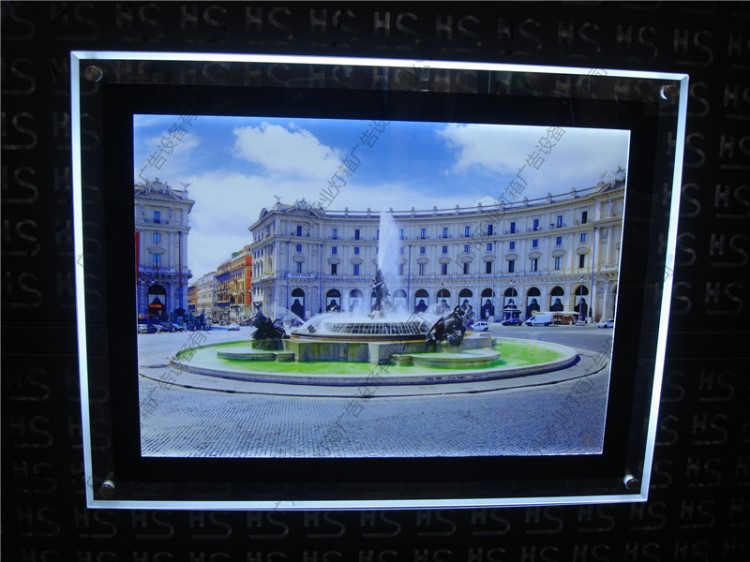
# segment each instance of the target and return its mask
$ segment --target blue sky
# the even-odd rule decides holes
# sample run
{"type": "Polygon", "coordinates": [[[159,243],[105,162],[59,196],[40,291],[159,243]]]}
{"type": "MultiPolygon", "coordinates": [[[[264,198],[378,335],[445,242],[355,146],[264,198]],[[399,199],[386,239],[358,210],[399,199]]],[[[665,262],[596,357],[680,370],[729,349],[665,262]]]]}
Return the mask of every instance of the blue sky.
{"type": "Polygon", "coordinates": [[[494,125],[398,122],[376,125],[369,121],[255,117],[198,116],[188,124],[173,115],[140,115],[134,117],[134,180],[161,178],[177,189],[188,183],[189,194],[196,202],[190,217],[191,230],[188,241],[188,262],[195,279],[211,270],[252,239],[246,227],[256,221],[262,208],[272,206],[277,199],[290,204],[303,197],[309,202],[317,201],[340,166],[354,155],[357,159],[335,182],[343,187],[329,208],[372,211],[444,208],[493,204],[519,172],[524,185],[523,195],[531,199],[592,186],[618,166],[626,167],[629,137],[628,131],[570,128],[555,132],[556,139],[546,128],[494,125]]]}

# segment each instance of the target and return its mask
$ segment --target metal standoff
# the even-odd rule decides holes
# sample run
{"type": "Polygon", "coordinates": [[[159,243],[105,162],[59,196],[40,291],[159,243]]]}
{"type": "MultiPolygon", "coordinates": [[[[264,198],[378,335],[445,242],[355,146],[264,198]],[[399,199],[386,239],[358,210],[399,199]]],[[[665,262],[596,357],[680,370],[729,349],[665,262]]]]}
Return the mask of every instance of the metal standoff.
{"type": "Polygon", "coordinates": [[[84,77],[88,80],[92,82],[98,82],[104,77],[104,72],[102,68],[98,66],[94,65],[88,65],[84,70],[84,77]]]}
{"type": "Polygon", "coordinates": [[[634,493],[640,491],[640,480],[632,474],[627,473],[623,480],[624,485],[628,492],[632,492],[634,493]]]}
{"type": "Polygon", "coordinates": [[[678,91],[677,87],[673,85],[666,85],[661,87],[659,93],[662,100],[672,103],[676,101],[677,97],[678,91]]]}
{"type": "Polygon", "coordinates": [[[115,488],[115,484],[112,479],[112,475],[111,473],[107,475],[107,478],[102,483],[99,489],[99,495],[104,499],[111,499],[114,494],[115,488]]]}

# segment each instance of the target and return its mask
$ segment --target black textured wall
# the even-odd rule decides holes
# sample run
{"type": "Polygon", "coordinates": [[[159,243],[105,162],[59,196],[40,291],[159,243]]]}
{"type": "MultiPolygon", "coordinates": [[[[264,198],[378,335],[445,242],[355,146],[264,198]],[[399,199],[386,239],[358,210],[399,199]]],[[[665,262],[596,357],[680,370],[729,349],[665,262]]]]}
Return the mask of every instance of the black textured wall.
{"type": "Polygon", "coordinates": [[[2,2],[2,520],[4,560],[26,562],[307,561],[311,562],[368,561],[567,561],[750,560],[750,366],[747,294],[750,242],[750,9],[749,3],[451,3],[123,3],[20,3],[2,2]],[[71,198],[69,50],[179,50],[389,56],[425,59],[461,59],[687,72],[691,76],[682,203],[669,343],[650,501],[644,504],[572,507],[422,511],[285,513],[157,511],[89,511],[84,507],[75,332],[71,198]]]}

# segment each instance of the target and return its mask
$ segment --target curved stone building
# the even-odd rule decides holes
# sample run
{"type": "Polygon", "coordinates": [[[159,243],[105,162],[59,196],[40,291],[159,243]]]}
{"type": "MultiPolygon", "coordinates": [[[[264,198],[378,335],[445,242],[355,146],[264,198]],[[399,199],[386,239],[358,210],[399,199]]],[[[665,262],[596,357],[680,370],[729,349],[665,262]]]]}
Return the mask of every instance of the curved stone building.
{"type": "MultiPolygon", "coordinates": [[[[422,310],[433,303],[450,307],[468,302],[479,317],[499,320],[517,310],[524,319],[534,311],[577,311],[590,322],[614,316],[620,253],[626,175],[620,169],[613,180],[590,188],[486,207],[420,210],[393,210],[401,245],[397,255],[391,257],[396,263],[396,277],[387,279],[392,299],[409,310],[422,310]]],[[[252,254],[253,301],[275,317],[289,310],[303,311],[303,319],[337,306],[346,311],[359,307],[366,310],[374,299],[369,286],[376,270],[380,213],[373,211],[324,211],[303,201],[290,205],[279,203],[262,211],[258,220],[249,227],[255,241],[250,246],[252,254]]]]}

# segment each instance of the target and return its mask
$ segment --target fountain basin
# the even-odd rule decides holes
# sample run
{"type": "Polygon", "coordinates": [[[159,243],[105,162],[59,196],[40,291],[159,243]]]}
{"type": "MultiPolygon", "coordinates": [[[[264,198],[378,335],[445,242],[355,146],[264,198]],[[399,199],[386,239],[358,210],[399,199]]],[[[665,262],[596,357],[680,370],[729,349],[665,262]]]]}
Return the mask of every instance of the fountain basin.
{"type": "MultiPolygon", "coordinates": [[[[299,333],[294,333],[289,340],[283,340],[284,350],[295,353],[295,360],[299,362],[322,361],[335,361],[366,362],[375,365],[388,363],[394,354],[411,354],[422,353],[433,350],[424,340],[424,337],[407,339],[379,338],[368,337],[364,338],[348,335],[333,336],[329,335],[308,336],[300,337],[299,333]]],[[[464,338],[459,350],[486,349],[493,347],[495,340],[488,334],[473,334],[464,338]]],[[[441,350],[444,346],[438,346],[441,350]]]]}
{"type": "MultiPolygon", "coordinates": [[[[272,361],[237,361],[220,359],[217,352],[231,351],[234,346],[237,353],[260,353],[251,349],[249,345],[225,344],[215,344],[183,350],[169,362],[172,367],[185,373],[249,382],[315,386],[348,387],[423,385],[476,382],[521,377],[564,370],[578,363],[578,355],[574,349],[557,344],[501,337],[498,348],[483,349],[469,352],[464,351],[457,354],[481,354],[498,351],[505,347],[501,357],[495,358],[482,368],[462,363],[459,368],[400,363],[393,358],[395,364],[374,367],[366,362],[300,362],[284,361],[279,357],[272,361]],[[515,362],[510,344],[548,352],[547,356],[532,363],[527,361],[515,362]]],[[[406,354],[410,356],[450,356],[457,353],[452,351],[406,354]]]]}

